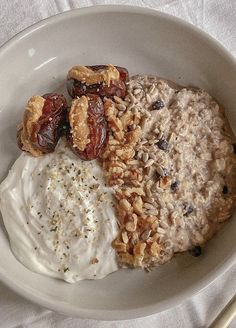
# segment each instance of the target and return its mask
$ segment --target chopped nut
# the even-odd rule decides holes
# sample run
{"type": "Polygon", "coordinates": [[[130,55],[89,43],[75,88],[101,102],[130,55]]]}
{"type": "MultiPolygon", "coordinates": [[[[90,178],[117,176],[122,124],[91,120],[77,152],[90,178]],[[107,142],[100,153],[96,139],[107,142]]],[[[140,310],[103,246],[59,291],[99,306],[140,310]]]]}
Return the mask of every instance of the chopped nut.
{"type": "Polygon", "coordinates": [[[157,242],[153,242],[151,245],[150,250],[151,255],[155,256],[156,258],[159,254],[160,250],[159,244],[158,246],[157,242]]]}
{"type": "Polygon", "coordinates": [[[133,265],[134,261],[134,256],[128,253],[121,253],[120,256],[120,260],[122,264],[131,265],[133,265]]]}
{"type": "Polygon", "coordinates": [[[115,248],[117,252],[121,252],[125,253],[127,248],[127,245],[124,243],[118,240],[114,240],[112,244],[113,248],[115,248]]]}
{"type": "Polygon", "coordinates": [[[127,244],[129,240],[128,235],[126,231],[123,231],[122,234],[122,239],[125,244],[127,244]]]}
{"type": "Polygon", "coordinates": [[[132,196],[130,195],[136,194],[140,196],[145,196],[145,192],[144,192],[143,188],[139,187],[140,188],[136,187],[126,187],[128,188],[117,189],[117,193],[119,194],[123,194],[125,196],[129,198],[130,197],[132,196]]]}
{"type": "Polygon", "coordinates": [[[134,247],[134,251],[133,249],[134,255],[144,255],[144,251],[146,247],[146,243],[141,242],[137,243],[134,247]]]}
{"type": "Polygon", "coordinates": [[[160,187],[161,188],[165,189],[170,186],[171,182],[171,179],[167,176],[164,177],[160,179],[160,185],[159,183],[160,187]]]}
{"type": "Polygon", "coordinates": [[[133,122],[133,115],[131,111],[126,111],[122,117],[120,119],[122,123],[123,129],[124,130],[126,130],[128,126],[132,124],[133,122]]]}
{"type": "Polygon", "coordinates": [[[90,132],[87,122],[88,116],[88,101],[87,97],[83,96],[82,97],[75,99],[72,103],[71,109],[69,113],[69,120],[71,128],[72,135],[73,141],[73,146],[78,148],[79,150],[83,151],[86,147],[86,146],[89,142],[90,141],[88,137],[90,132]]]}
{"type": "Polygon", "coordinates": [[[121,148],[117,148],[116,153],[116,154],[120,159],[125,161],[129,160],[134,157],[135,153],[134,149],[132,147],[128,146],[125,146],[121,148]]]}
{"type": "Polygon", "coordinates": [[[133,266],[136,267],[142,267],[142,264],[144,256],[142,255],[138,255],[134,256],[133,266]]]}
{"type": "Polygon", "coordinates": [[[126,144],[130,145],[131,146],[133,145],[134,146],[139,140],[141,134],[141,130],[140,127],[136,127],[135,129],[129,132],[127,132],[126,137],[126,144]]]}
{"type": "Polygon", "coordinates": [[[125,226],[126,230],[130,232],[134,232],[136,229],[136,224],[133,222],[127,222],[125,226]]]}
{"type": "Polygon", "coordinates": [[[132,244],[135,245],[139,239],[139,235],[138,235],[137,231],[136,231],[132,233],[131,240],[132,244]]]}
{"type": "Polygon", "coordinates": [[[141,197],[139,196],[135,198],[135,200],[132,205],[133,205],[134,212],[137,214],[142,215],[143,213],[143,202],[141,197]]]}
{"type": "Polygon", "coordinates": [[[120,207],[124,210],[128,212],[131,210],[131,204],[125,199],[121,199],[119,202],[120,207]]]}
{"type": "Polygon", "coordinates": [[[126,230],[130,232],[132,232],[136,231],[137,224],[138,218],[136,214],[134,213],[133,213],[130,219],[131,220],[127,222],[125,226],[126,230]]]}
{"type": "Polygon", "coordinates": [[[150,243],[156,242],[159,238],[158,232],[157,234],[156,232],[153,236],[148,238],[147,241],[148,242],[152,242],[150,243]]]}

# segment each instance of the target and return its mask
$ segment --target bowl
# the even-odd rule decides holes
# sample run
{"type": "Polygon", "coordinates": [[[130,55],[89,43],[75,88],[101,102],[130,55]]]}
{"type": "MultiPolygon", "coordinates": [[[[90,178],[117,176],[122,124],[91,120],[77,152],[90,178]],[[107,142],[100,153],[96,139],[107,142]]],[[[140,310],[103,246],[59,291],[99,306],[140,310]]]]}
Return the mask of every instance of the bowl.
{"type": "MultiPolygon", "coordinates": [[[[111,63],[128,68],[131,74],[148,73],[159,75],[183,85],[199,86],[205,88],[225,107],[232,129],[236,130],[236,61],[219,43],[197,28],[177,18],[153,10],[124,6],[100,6],[70,11],[47,19],[27,29],[16,36],[3,46],[0,51],[0,70],[1,74],[0,91],[1,98],[0,113],[0,155],[1,159],[0,176],[1,180],[5,177],[11,165],[20,153],[16,144],[16,128],[21,118],[26,100],[32,95],[58,90],[65,90],[65,79],[68,69],[74,64],[98,64],[111,63]]],[[[173,307],[200,291],[231,266],[236,258],[235,232],[236,228],[236,218],[232,218],[220,233],[207,244],[204,255],[197,259],[185,254],[176,257],[169,263],[159,267],[148,273],[141,270],[121,270],[108,276],[104,279],[95,281],[85,281],[72,285],[62,281],[31,272],[15,259],[10,249],[7,235],[1,220],[0,235],[0,279],[9,287],[24,297],[47,308],[72,316],[105,320],[126,319],[147,316],[173,307]]]]}

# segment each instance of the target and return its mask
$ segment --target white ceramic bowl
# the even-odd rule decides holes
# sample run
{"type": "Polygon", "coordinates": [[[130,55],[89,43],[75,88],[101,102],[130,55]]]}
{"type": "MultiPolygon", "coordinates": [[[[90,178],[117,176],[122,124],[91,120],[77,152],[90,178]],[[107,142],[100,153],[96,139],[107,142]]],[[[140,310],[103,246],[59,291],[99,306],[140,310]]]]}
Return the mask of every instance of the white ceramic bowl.
{"type": "MultiPolygon", "coordinates": [[[[28,97],[35,94],[43,94],[63,87],[68,69],[75,64],[98,64],[111,63],[127,67],[131,73],[150,73],[159,75],[185,85],[193,85],[204,87],[224,105],[233,129],[236,130],[236,63],[232,56],[214,40],[196,28],[178,19],[152,10],[123,6],[102,6],[70,11],[43,21],[23,31],[2,47],[0,53],[0,155],[1,159],[0,180],[5,177],[11,165],[20,153],[15,141],[16,127],[22,116],[23,108],[28,97]]],[[[207,246],[204,255],[196,259],[186,254],[177,257],[169,263],[156,269],[149,274],[139,270],[121,270],[99,281],[86,281],[73,285],[31,272],[15,259],[11,252],[6,232],[1,223],[0,236],[0,278],[7,285],[21,295],[45,307],[70,315],[82,317],[108,320],[125,319],[149,315],[175,306],[206,286],[233,264],[236,257],[235,233],[236,229],[236,218],[234,218],[225,227],[207,246]]]]}

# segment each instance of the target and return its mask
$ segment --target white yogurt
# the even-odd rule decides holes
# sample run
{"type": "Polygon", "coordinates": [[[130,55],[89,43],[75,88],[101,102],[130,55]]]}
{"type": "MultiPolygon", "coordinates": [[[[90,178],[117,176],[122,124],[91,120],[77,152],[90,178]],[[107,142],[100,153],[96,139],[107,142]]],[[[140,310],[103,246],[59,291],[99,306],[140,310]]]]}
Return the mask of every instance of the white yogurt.
{"type": "Polygon", "coordinates": [[[24,153],[16,160],[7,177],[0,186],[0,206],[5,226],[9,235],[12,250],[18,260],[31,270],[64,280],[71,283],[84,279],[99,279],[118,269],[115,252],[111,245],[112,240],[116,238],[118,231],[117,223],[112,202],[112,190],[105,186],[102,170],[96,161],[88,162],[81,160],[68,149],[62,139],[54,153],[37,158],[24,153]]]}

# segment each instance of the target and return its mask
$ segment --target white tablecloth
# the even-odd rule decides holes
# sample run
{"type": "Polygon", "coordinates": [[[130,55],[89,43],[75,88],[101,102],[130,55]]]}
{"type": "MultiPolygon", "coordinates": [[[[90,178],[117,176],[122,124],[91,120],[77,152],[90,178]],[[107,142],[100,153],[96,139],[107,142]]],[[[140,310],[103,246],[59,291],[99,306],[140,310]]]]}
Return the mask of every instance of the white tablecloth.
{"type": "MultiPolygon", "coordinates": [[[[30,328],[48,328],[52,327],[65,328],[92,328],[96,327],[109,328],[155,328],[200,328],[207,327],[227,303],[236,292],[236,264],[231,269],[196,296],[177,307],[157,315],[136,320],[109,322],[77,319],[64,316],[42,308],[27,301],[20,297],[0,283],[0,328],[11,328],[15,327],[30,328]]],[[[80,7],[105,4],[121,4],[145,6],[163,11],[180,17],[198,26],[206,31],[225,45],[232,54],[236,55],[236,0],[126,0],[115,1],[103,0],[11,0],[0,0],[0,45],[17,33],[26,27],[42,19],[60,12],[80,7]]],[[[236,327],[236,319],[229,327],[236,327]]]]}

